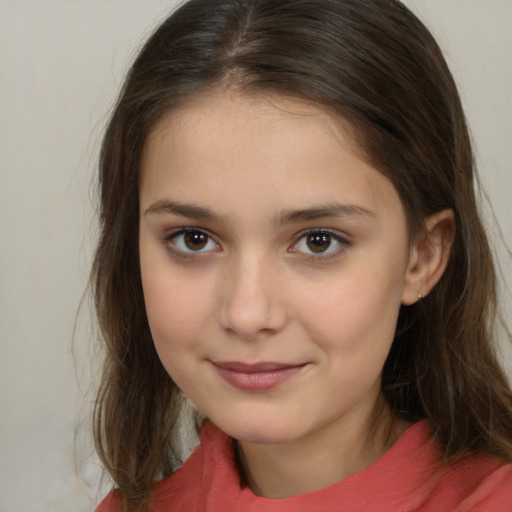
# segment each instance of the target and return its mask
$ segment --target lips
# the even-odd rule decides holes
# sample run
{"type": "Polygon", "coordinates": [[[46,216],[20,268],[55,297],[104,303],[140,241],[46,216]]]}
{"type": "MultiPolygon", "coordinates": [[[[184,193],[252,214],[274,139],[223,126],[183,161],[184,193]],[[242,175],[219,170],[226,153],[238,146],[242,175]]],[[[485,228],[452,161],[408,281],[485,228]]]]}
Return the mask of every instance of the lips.
{"type": "Polygon", "coordinates": [[[265,391],[276,387],[299,373],[307,364],[297,364],[270,362],[263,362],[251,364],[235,361],[228,362],[217,362],[213,363],[219,373],[228,383],[237,388],[246,391],[265,391]]]}

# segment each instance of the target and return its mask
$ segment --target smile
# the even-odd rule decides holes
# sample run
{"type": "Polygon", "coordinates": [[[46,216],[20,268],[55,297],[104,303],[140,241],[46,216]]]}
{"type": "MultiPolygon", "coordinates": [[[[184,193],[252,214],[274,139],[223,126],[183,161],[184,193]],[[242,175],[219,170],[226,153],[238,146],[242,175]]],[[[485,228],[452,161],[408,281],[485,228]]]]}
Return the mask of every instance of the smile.
{"type": "Polygon", "coordinates": [[[222,378],[236,388],[246,391],[265,391],[276,387],[299,373],[307,364],[285,364],[268,362],[253,364],[248,364],[240,362],[219,362],[213,363],[222,378]]]}

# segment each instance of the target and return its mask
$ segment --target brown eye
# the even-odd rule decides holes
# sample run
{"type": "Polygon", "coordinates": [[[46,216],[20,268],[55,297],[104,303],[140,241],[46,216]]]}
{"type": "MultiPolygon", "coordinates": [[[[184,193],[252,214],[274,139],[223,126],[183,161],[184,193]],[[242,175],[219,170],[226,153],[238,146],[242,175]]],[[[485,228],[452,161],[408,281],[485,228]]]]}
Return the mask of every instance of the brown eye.
{"type": "Polygon", "coordinates": [[[306,236],[306,242],[307,246],[313,253],[320,253],[324,252],[328,250],[332,242],[332,238],[330,234],[326,233],[312,233],[306,236]]]}
{"type": "Polygon", "coordinates": [[[294,253],[301,253],[311,258],[317,257],[319,259],[330,257],[334,257],[342,253],[350,244],[346,238],[336,231],[319,229],[317,230],[310,230],[302,234],[298,240],[291,246],[290,251],[294,253]]]}
{"type": "Polygon", "coordinates": [[[220,250],[219,245],[204,231],[197,229],[183,229],[170,235],[166,239],[174,250],[183,253],[202,253],[220,250]]]}
{"type": "Polygon", "coordinates": [[[198,251],[205,248],[208,242],[209,238],[205,233],[198,231],[190,231],[185,233],[184,238],[184,242],[187,248],[193,251],[198,251]]]}

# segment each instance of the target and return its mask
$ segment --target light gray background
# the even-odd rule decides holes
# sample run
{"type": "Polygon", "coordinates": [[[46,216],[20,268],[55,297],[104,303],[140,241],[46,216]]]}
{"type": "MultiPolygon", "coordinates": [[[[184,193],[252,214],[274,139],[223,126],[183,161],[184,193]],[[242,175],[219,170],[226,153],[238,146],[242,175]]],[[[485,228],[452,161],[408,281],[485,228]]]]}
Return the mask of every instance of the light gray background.
{"type": "MultiPolygon", "coordinates": [[[[169,0],[0,0],[0,338],[1,348],[0,371],[0,512],[79,512],[92,510],[98,498],[98,465],[88,452],[91,440],[78,436],[78,454],[73,453],[77,413],[85,426],[91,394],[87,392],[93,373],[88,363],[94,347],[94,327],[86,302],[77,320],[73,357],[72,341],[77,310],[87,282],[95,236],[91,188],[98,146],[107,113],[129,62],[142,39],[176,2],[169,0]]],[[[512,245],[512,219],[510,208],[512,185],[512,59],[512,0],[410,0],[405,2],[420,15],[438,38],[459,83],[473,133],[483,179],[507,242],[512,245]]],[[[500,248],[507,283],[512,284],[512,266],[500,248]]],[[[509,354],[505,360],[510,366],[512,358],[509,354]]],[[[511,318],[509,301],[506,314],[511,318]]]]}

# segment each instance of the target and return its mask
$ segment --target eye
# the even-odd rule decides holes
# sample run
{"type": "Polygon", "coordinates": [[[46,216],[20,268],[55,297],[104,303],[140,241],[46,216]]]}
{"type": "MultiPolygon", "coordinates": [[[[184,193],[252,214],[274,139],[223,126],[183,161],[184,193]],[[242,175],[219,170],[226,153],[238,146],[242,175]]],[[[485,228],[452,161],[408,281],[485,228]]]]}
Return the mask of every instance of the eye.
{"type": "Polygon", "coordinates": [[[219,245],[205,232],[199,229],[188,228],[190,229],[182,229],[176,232],[176,231],[167,236],[166,240],[172,245],[174,250],[185,253],[202,253],[212,251],[216,251],[219,249],[219,245]]]}
{"type": "Polygon", "coordinates": [[[302,234],[296,243],[294,243],[290,250],[293,252],[299,252],[304,253],[310,256],[333,256],[339,253],[348,243],[343,237],[330,231],[320,230],[312,230],[302,234]]]}

